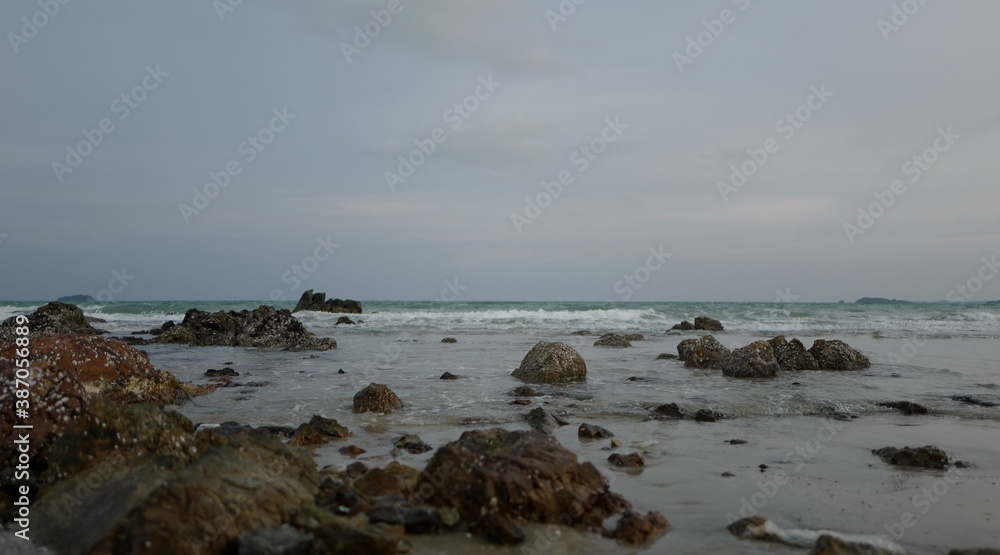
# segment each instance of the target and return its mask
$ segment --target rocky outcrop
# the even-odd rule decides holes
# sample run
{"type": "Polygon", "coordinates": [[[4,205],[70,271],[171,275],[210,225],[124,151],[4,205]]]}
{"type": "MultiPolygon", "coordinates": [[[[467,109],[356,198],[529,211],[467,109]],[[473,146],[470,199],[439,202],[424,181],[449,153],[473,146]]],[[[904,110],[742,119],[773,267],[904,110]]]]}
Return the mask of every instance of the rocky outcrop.
{"type": "Polygon", "coordinates": [[[526,355],[518,368],[511,375],[526,382],[535,383],[562,383],[586,381],[586,364],[583,358],[576,350],[561,342],[542,342],[536,344],[526,355]]]}
{"type": "Polygon", "coordinates": [[[818,370],[855,370],[869,368],[871,365],[869,359],[864,355],[852,348],[844,342],[839,340],[816,340],[809,351],[816,361],[818,370]]]}
{"type": "Polygon", "coordinates": [[[739,378],[762,378],[775,376],[780,369],[770,342],[760,340],[732,351],[728,358],[720,365],[724,375],[739,378]]]}
{"type": "Polygon", "coordinates": [[[614,333],[609,333],[600,337],[594,344],[594,346],[599,346],[621,348],[631,347],[631,343],[629,339],[622,335],[614,333]]]}
{"type": "Polygon", "coordinates": [[[694,330],[719,331],[724,331],[723,325],[717,320],[703,316],[695,317],[694,325],[688,321],[683,321],[679,324],[674,325],[671,330],[689,331],[694,330]]]}
{"type": "Polygon", "coordinates": [[[27,324],[17,324],[17,316],[13,316],[0,323],[0,348],[16,339],[16,328],[25,325],[29,328],[29,337],[33,339],[39,337],[69,334],[102,335],[104,331],[93,327],[85,316],[82,310],[77,306],[56,301],[39,307],[36,311],[27,316],[27,324]]]}
{"type": "Polygon", "coordinates": [[[697,368],[712,368],[717,367],[730,355],[730,350],[723,345],[713,335],[707,335],[702,337],[683,340],[677,346],[679,359],[685,362],[685,366],[697,368]]]}
{"type": "Polygon", "coordinates": [[[192,309],[187,311],[183,321],[153,339],[152,343],[178,343],[196,346],[224,346],[278,348],[292,351],[337,349],[337,342],[331,338],[318,338],[287,310],[262,305],[254,310],[208,312],[192,309]]]}
{"type": "Polygon", "coordinates": [[[402,408],[404,404],[393,391],[383,384],[370,383],[369,385],[354,395],[353,402],[353,413],[360,413],[373,412],[384,413],[388,413],[398,408],[402,408]]]}
{"type": "Polygon", "coordinates": [[[944,451],[935,446],[928,445],[923,447],[911,448],[907,446],[901,449],[892,447],[886,447],[871,451],[885,462],[893,465],[932,469],[942,470],[947,468],[949,464],[949,457],[944,451]]]}
{"type": "Polygon", "coordinates": [[[631,507],[628,501],[611,491],[596,467],[589,463],[579,463],[575,454],[559,445],[551,436],[534,432],[491,429],[467,431],[457,440],[439,448],[418,478],[417,489],[421,501],[443,510],[455,509],[470,531],[497,543],[516,544],[526,539],[521,523],[535,522],[587,527],[602,531],[605,536],[636,542],[654,539],[669,530],[669,525],[658,512],[645,515],[633,513],[619,520],[615,530],[604,529],[603,524],[609,517],[626,513],[631,507]],[[643,529],[647,533],[634,533],[643,529]]]}
{"type": "Polygon", "coordinates": [[[782,370],[790,371],[793,370],[814,370],[818,369],[818,365],[815,359],[799,340],[794,338],[788,342],[784,336],[777,336],[770,341],[771,346],[778,364],[782,370]]]}
{"type": "Polygon", "coordinates": [[[311,289],[304,292],[293,311],[294,312],[303,311],[317,311],[335,313],[347,313],[362,314],[362,306],[358,301],[337,299],[326,299],[326,293],[314,293],[311,289]]]}

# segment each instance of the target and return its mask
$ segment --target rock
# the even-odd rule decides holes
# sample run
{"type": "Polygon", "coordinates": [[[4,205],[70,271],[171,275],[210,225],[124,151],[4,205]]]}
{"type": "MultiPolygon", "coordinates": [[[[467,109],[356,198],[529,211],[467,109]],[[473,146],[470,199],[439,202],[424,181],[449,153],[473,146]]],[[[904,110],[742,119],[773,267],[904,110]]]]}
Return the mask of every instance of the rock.
{"type": "Polygon", "coordinates": [[[592,335],[592,332],[588,330],[580,330],[570,333],[570,335],[579,336],[587,336],[592,335]]]}
{"type": "Polygon", "coordinates": [[[516,396],[535,396],[536,393],[530,386],[524,385],[515,388],[511,390],[510,394],[516,396]]]}
{"type": "Polygon", "coordinates": [[[513,372],[512,376],[527,382],[540,383],[560,383],[586,381],[586,363],[579,353],[567,345],[559,342],[552,343],[543,341],[536,344],[527,354],[522,361],[518,369],[513,372]]]}
{"type": "Polygon", "coordinates": [[[608,430],[602,427],[585,423],[581,423],[578,429],[578,437],[582,439],[604,439],[614,437],[614,434],[608,430]]]}
{"type": "Polygon", "coordinates": [[[383,523],[403,526],[407,534],[425,534],[436,533],[444,527],[444,523],[441,514],[436,508],[418,505],[401,499],[388,500],[373,508],[369,515],[370,523],[383,523]]]}
{"type": "Polygon", "coordinates": [[[775,376],[780,368],[775,358],[771,344],[766,341],[760,340],[732,351],[729,356],[721,365],[722,370],[724,375],[739,378],[762,378],[775,376]]]}
{"type": "Polygon", "coordinates": [[[631,544],[640,545],[653,540],[668,532],[672,527],[659,512],[652,511],[644,515],[634,510],[626,510],[614,530],[602,530],[604,536],[631,544]]]}
{"type": "Polygon", "coordinates": [[[164,332],[169,330],[176,326],[176,324],[173,320],[169,320],[160,326],[160,327],[147,330],[132,332],[132,335],[152,335],[156,336],[160,335],[164,332]]]}
{"type": "Polygon", "coordinates": [[[353,457],[362,454],[367,451],[355,445],[349,445],[342,447],[338,450],[341,454],[353,457]]]}
{"type": "Polygon", "coordinates": [[[928,410],[923,406],[913,402],[907,401],[897,401],[893,402],[881,402],[877,403],[877,406],[885,407],[895,409],[901,411],[906,415],[923,414],[928,414],[928,410]]]}
{"type": "Polygon", "coordinates": [[[946,469],[949,464],[949,458],[945,452],[938,447],[930,445],[916,448],[905,447],[901,449],[892,447],[887,447],[871,451],[872,453],[881,458],[884,462],[895,465],[940,470],[946,469]]]}
{"type": "Polygon", "coordinates": [[[808,352],[816,359],[818,370],[855,370],[869,368],[871,364],[867,357],[840,340],[816,340],[808,352]]]}
{"type": "Polygon", "coordinates": [[[531,428],[539,433],[549,434],[560,426],[569,424],[564,420],[551,414],[541,407],[537,407],[529,412],[525,418],[531,428]]]}
{"type": "Polygon", "coordinates": [[[353,402],[353,412],[358,413],[373,412],[388,413],[397,408],[402,408],[404,404],[393,391],[383,384],[370,383],[369,385],[354,395],[353,402]]]}
{"type": "Polygon", "coordinates": [[[948,555],[1000,555],[1000,549],[983,548],[985,549],[954,549],[950,551],[948,555]]]}
{"type": "Polygon", "coordinates": [[[261,434],[218,435],[210,430],[194,436],[192,423],[182,416],[146,404],[123,406],[101,399],[90,406],[80,419],[53,444],[49,467],[42,478],[49,484],[32,506],[32,532],[60,553],[140,553],[152,546],[164,553],[219,553],[235,548],[239,536],[256,529],[279,527],[312,503],[319,482],[314,463],[307,454],[287,447],[277,439],[261,434]]]}
{"type": "Polygon", "coordinates": [[[393,440],[395,449],[404,450],[412,454],[420,454],[432,450],[433,448],[425,443],[416,434],[406,434],[393,440]]]}
{"type": "Polygon", "coordinates": [[[702,337],[683,340],[677,345],[679,360],[685,361],[685,366],[700,368],[710,368],[720,363],[729,356],[730,350],[723,345],[712,335],[707,335],[702,337]]]}
{"type": "Polygon", "coordinates": [[[610,448],[612,449],[620,447],[624,444],[623,443],[620,439],[614,438],[610,440],[610,448]]]}
{"type": "Polygon", "coordinates": [[[357,323],[347,316],[341,316],[336,321],[335,325],[356,325],[357,323]]]}
{"type": "Polygon", "coordinates": [[[301,424],[295,431],[289,443],[294,446],[305,445],[314,445],[326,443],[331,439],[339,439],[349,437],[353,435],[347,428],[339,424],[336,420],[327,418],[317,415],[313,415],[309,422],[301,424]]]}
{"type": "Polygon", "coordinates": [[[770,341],[774,356],[781,370],[791,371],[794,370],[814,370],[818,369],[818,365],[815,359],[798,339],[794,339],[787,341],[784,336],[777,336],[770,341]]]}
{"type": "Polygon", "coordinates": [[[599,346],[621,348],[626,348],[631,346],[630,341],[623,335],[612,333],[601,336],[594,344],[594,346],[599,346]]]}
{"type": "Polygon", "coordinates": [[[102,335],[104,331],[93,327],[87,321],[82,310],[77,306],[56,301],[39,307],[35,312],[27,316],[27,324],[17,324],[17,316],[8,317],[0,325],[0,348],[6,347],[17,338],[16,328],[25,325],[29,328],[29,338],[33,339],[41,337],[70,334],[93,335],[102,335]]]}
{"type": "Polygon", "coordinates": [[[694,329],[698,330],[715,331],[723,331],[724,329],[722,324],[717,320],[703,316],[695,317],[694,325],[694,329]]]}
{"type": "Polygon", "coordinates": [[[453,337],[446,337],[441,340],[441,343],[449,343],[454,344],[452,343],[457,343],[457,339],[453,337]]]}
{"type": "Polygon", "coordinates": [[[966,395],[952,396],[951,399],[957,401],[962,402],[966,404],[977,406],[986,407],[993,407],[1000,406],[996,403],[975,398],[971,396],[966,395]]]}
{"type": "Polygon", "coordinates": [[[622,335],[626,341],[644,341],[645,339],[644,335],[637,333],[628,334],[622,335]]]}
{"type": "Polygon", "coordinates": [[[529,405],[532,403],[530,399],[516,399],[509,402],[507,403],[510,405],[519,405],[524,406],[529,405]]]}
{"type": "Polygon", "coordinates": [[[304,310],[309,311],[316,311],[336,313],[349,313],[362,314],[362,307],[359,302],[352,300],[331,299],[327,301],[325,293],[314,293],[311,289],[304,292],[292,312],[296,312],[304,310]]]}
{"type": "Polygon", "coordinates": [[[700,422],[716,422],[719,416],[711,410],[707,409],[699,409],[695,415],[695,421],[700,422]]]}
{"type": "Polygon", "coordinates": [[[312,555],[312,540],[308,535],[284,523],[281,527],[255,530],[240,535],[237,544],[237,555],[312,555]]]}
{"type": "Polygon", "coordinates": [[[662,404],[653,410],[657,417],[667,419],[683,419],[684,416],[676,403],[662,404]]]}
{"type": "MultiPolygon", "coordinates": [[[[605,520],[631,508],[629,503],[619,495],[611,492],[599,471],[590,463],[578,463],[576,455],[558,444],[551,436],[534,432],[490,429],[467,431],[457,440],[439,448],[418,478],[417,489],[422,501],[433,506],[455,508],[471,532],[502,544],[521,543],[525,535],[519,524],[526,521],[600,529],[605,520]]],[[[621,527],[605,535],[618,534],[623,541],[647,541],[665,533],[669,527],[665,520],[651,514],[646,517],[649,526],[638,526],[634,519],[643,517],[630,515],[626,523],[632,528],[648,530],[647,534],[627,534],[628,527],[621,527]]]]}
{"type": "Polygon", "coordinates": [[[439,379],[446,380],[454,380],[459,379],[459,376],[457,376],[449,372],[446,372],[441,375],[439,379]]]}
{"type": "Polygon", "coordinates": [[[690,331],[695,329],[693,324],[685,319],[679,324],[674,325],[670,330],[690,331]]]}
{"type": "Polygon", "coordinates": [[[783,530],[773,522],[762,516],[756,515],[732,522],[727,528],[732,534],[738,537],[769,541],[803,548],[811,547],[810,555],[905,555],[906,551],[883,536],[873,535],[853,535],[841,534],[825,530],[818,531],[808,530],[783,530]]]}
{"type": "Polygon", "coordinates": [[[658,360],[667,360],[678,359],[678,355],[677,355],[670,353],[661,353],[655,358],[658,360]]]}
{"type": "Polygon", "coordinates": [[[346,373],[343,369],[339,369],[337,373],[341,375],[346,374],[346,373]]]}
{"type": "Polygon", "coordinates": [[[623,468],[628,468],[632,469],[637,468],[643,468],[645,464],[644,458],[638,453],[632,453],[628,455],[623,455],[619,453],[614,453],[609,456],[608,460],[613,466],[623,468]]]}
{"type": "Polygon", "coordinates": [[[726,442],[732,445],[740,445],[745,444],[748,442],[746,440],[738,439],[731,439],[726,442]]]}
{"type": "Polygon", "coordinates": [[[819,536],[813,548],[807,555],[889,555],[894,553],[894,551],[887,551],[871,543],[857,542],[852,542],[833,535],[824,534],[819,536]]]}
{"type": "Polygon", "coordinates": [[[314,553],[333,554],[397,555],[403,530],[401,527],[382,524],[368,524],[366,520],[352,519],[314,510],[304,511],[295,517],[294,525],[307,529],[314,542],[314,553]]]}
{"type": "Polygon", "coordinates": [[[219,377],[226,376],[231,377],[240,375],[238,371],[237,373],[233,368],[225,367],[221,369],[208,369],[204,374],[205,376],[210,377],[219,377]]]}
{"type": "Polygon", "coordinates": [[[318,338],[287,310],[262,305],[253,311],[248,310],[210,313],[194,309],[187,310],[183,322],[153,338],[152,343],[178,343],[196,346],[226,346],[280,348],[291,351],[336,349],[336,341],[331,338],[318,338]]]}

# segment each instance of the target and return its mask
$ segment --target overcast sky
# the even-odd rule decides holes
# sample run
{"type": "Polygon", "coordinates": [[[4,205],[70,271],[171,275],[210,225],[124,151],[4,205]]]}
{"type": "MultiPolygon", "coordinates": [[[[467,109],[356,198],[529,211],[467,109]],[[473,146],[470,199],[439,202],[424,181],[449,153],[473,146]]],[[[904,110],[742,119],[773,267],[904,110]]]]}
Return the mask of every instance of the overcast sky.
{"type": "MultiPolygon", "coordinates": [[[[875,0],[819,2],[749,0],[585,2],[546,0],[257,1],[205,0],[69,2],[49,17],[35,0],[0,3],[0,107],[0,299],[38,300],[114,289],[114,300],[295,299],[307,287],[358,300],[439,299],[448,279],[464,300],[770,300],[833,301],[871,295],[937,301],[978,273],[992,278],[998,271],[983,264],[1000,250],[1000,4],[990,0],[930,2],[875,0]],[[744,184],[732,169],[752,170],[744,184]]],[[[974,300],[1000,299],[1000,279],[990,279],[974,300]]]]}

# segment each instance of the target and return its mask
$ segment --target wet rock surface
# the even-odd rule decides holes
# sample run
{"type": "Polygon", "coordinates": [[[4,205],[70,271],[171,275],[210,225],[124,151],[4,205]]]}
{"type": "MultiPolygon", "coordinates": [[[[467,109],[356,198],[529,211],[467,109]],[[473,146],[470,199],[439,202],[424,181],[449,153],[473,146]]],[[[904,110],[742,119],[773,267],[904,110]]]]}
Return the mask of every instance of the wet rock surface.
{"type": "Polygon", "coordinates": [[[585,423],[581,423],[578,429],[578,437],[584,439],[604,439],[614,437],[614,434],[608,430],[600,426],[585,423]]]}
{"type": "Polygon", "coordinates": [[[405,405],[403,403],[393,391],[383,384],[371,383],[363,389],[355,394],[353,400],[353,413],[360,413],[371,412],[388,413],[405,405]]]}
{"type": "Polygon", "coordinates": [[[887,447],[871,451],[885,462],[893,465],[919,468],[943,470],[949,466],[949,457],[944,451],[935,446],[927,446],[911,448],[907,446],[903,448],[887,447]]]}
{"type": "Polygon", "coordinates": [[[818,370],[855,370],[868,368],[872,365],[867,357],[840,340],[816,340],[809,351],[816,361],[818,370]]]}
{"type": "Polygon", "coordinates": [[[444,372],[440,377],[439,379],[446,380],[454,380],[459,379],[459,376],[457,376],[449,372],[444,372]]]}
{"type": "Polygon", "coordinates": [[[541,407],[537,407],[529,412],[525,418],[531,428],[540,433],[549,434],[560,426],[568,425],[568,422],[550,413],[541,407]]]}
{"type": "Polygon", "coordinates": [[[417,435],[413,434],[406,434],[396,438],[393,441],[395,449],[407,451],[412,454],[419,454],[424,453],[433,449],[434,448],[427,444],[417,435]]]}
{"type": "Polygon", "coordinates": [[[223,346],[277,348],[293,351],[337,349],[337,342],[331,338],[318,338],[287,310],[279,310],[269,306],[262,305],[254,310],[206,312],[195,309],[188,310],[182,322],[152,339],[151,343],[177,343],[195,346],[223,346]]]}
{"type": "Polygon", "coordinates": [[[661,353],[655,358],[658,360],[671,360],[678,359],[678,355],[677,355],[670,353],[661,353]]]}
{"type": "Polygon", "coordinates": [[[719,331],[724,331],[723,325],[717,320],[704,316],[700,316],[695,318],[694,324],[688,321],[683,321],[679,324],[674,325],[671,330],[689,331],[694,330],[719,331]]]}
{"type": "Polygon", "coordinates": [[[450,344],[452,344],[457,343],[457,339],[453,337],[446,337],[441,340],[441,343],[450,344]]]}
{"type": "Polygon", "coordinates": [[[645,461],[641,454],[637,453],[633,453],[626,455],[618,453],[614,453],[607,458],[609,462],[613,466],[621,468],[633,469],[642,468],[645,466],[645,461]]]}
{"type": "Polygon", "coordinates": [[[631,342],[626,336],[614,333],[610,333],[602,336],[594,343],[594,346],[610,347],[617,348],[624,348],[631,347],[631,342]]]}
{"type": "Polygon", "coordinates": [[[586,363],[577,351],[563,343],[542,342],[536,344],[527,354],[522,361],[518,369],[513,372],[512,376],[531,383],[561,383],[585,381],[587,373],[586,363]]]}
{"type": "Polygon", "coordinates": [[[967,395],[952,396],[951,399],[957,401],[970,405],[978,406],[983,407],[993,407],[1000,406],[1000,404],[980,399],[967,395]]]}
{"type": "Polygon", "coordinates": [[[895,409],[906,415],[928,414],[928,409],[920,404],[908,401],[896,401],[892,402],[880,402],[876,404],[878,406],[895,409]]]}
{"type": "Polygon", "coordinates": [[[775,376],[780,368],[774,356],[773,348],[769,342],[760,340],[732,351],[725,361],[720,365],[724,375],[739,378],[762,378],[775,376]]]}
{"type": "Polygon", "coordinates": [[[326,293],[316,293],[311,289],[304,292],[292,312],[304,311],[315,311],[337,313],[345,313],[362,314],[362,305],[358,301],[337,299],[326,299],[326,293]]]}
{"type": "Polygon", "coordinates": [[[818,363],[811,353],[806,350],[803,344],[799,340],[794,338],[789,342],[784,336],[777,336],[770,341],[774,354],[775,359],[782,370],[790,371],[793,370],[814,370],[818,369],[818,363]]]}
{"type": "MultiPolygon", "coordinates": [[[[41,337],[69,334],[100,335],[105,332],[92,326],[80,308],[75,305],[54,301],[40,307],[34,312],[27,315],[29,332],[29,337],[33,339],[41,337]]],[[[12,316],[0,323],[0,347],[5,347],[16,338],[17,316],[12,316]]]]}
{"type": "Polygon", "coordinates": [[[660,405],[654,408],[653,412],[657,418],[666,419],[683,419],[684,415],[676,403],[669,403],[660,405]]]}
{"type": "Polygon", "coordinates": [[[686,367],[709,368],[717,366],[729,356],[730,350],[722,344],[712,335],[707,335],[702,337],[683,340],[677,346],[679,360],[684,361],[686,367]]]}
{"type": "Polygon", "coordinates": [[[336,420],[327,418],[317,415],[313,415],[309,422],[301,424],[295,431],[290,441],[290,445],[296,446],[301,445],[314,445],[327,443],[330,439],[340,439],[349,437],[353,435],[347,428],[339,424],[336,420]]]}

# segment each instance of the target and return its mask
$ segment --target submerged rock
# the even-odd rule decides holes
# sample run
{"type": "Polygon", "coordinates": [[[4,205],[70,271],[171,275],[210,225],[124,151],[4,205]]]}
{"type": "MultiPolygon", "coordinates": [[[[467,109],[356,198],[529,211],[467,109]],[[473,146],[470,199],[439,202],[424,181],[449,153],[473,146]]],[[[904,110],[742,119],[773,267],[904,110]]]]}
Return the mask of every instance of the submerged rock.
{"type": "Polygon", "coordinates": [[[911,448],[907,446],[901,449],[892,447],[886,447],[871,452],[887,463],[895,465],[940,470],[946,469],[949,464],[949,457],[944,451],[935,446],[928,445],[923,447],[911,448]]]}
{"type": "Polygon", "coordinates": [[[405,434],[405,435],[398,437],[393,440],[394,446],[397,449],[406,451],[412,454],[420,454],[429,451],[433,449],[430,445],[426,444],[418,435],[412,434],[405,434]]]}
{"type": "Polygon", "coordinates": [[[347,428],[339,424],[336,420],[327,418],[317,415],[313,415],[309,422],[301,424],[295,431],[290,441],[290,445],[296,446],[301,445],[314,445],[326,443],[331,439],[340,439],[349,437],[353,435],[347,428]]]}
{"type": "Polygon", "coordinates": [[[205,376],[210,377],[221,377],[225,376],[228,377],[239,376],[240,373],[229,367],[225,367],[221,369],[208,369],[204,374],[205,376]]]}
{"type": "Polygon", "coordinates": [[[362,314],[362,306],[358,301],[350,300],[333,299],[327,300],[325,293],[314,293],[311,289],[304,292],[292,312],[304,311],[316,311],[336,313],[349,313],[362,314]]]}
{"type": "Polygon", "coordinates": [[[630,340],[625,336],[614,333],[610,333],[602,336],[594,343],[594,346],[599,346],[621,348],[626,348],[631,346],[630,340]]]}
{"type": "Polygon", "coordinates": [[[580,330],[570,333],[570,335],[579,336],[587,336],[592,335],[592,332],[588,330],[580,330]]]}
{"type": "Polygon", "coordinates": [[[632,334],[627,334],[623,335],[624,339],[628,341],[644,341],[645,339],[644,334],[634,333],[632,334]]]}
{"type": "Polygon", "coordinates": [[[563,343],[558,342],[552,343],[543,341],[536,344],[526,355],[518,368],[511,375],[524,381],[535,383],[560,383],[586,381],[586,363],[577,351],[563,343]]]}
{"type": "Polygon", "coordinates": [[[549,434],[560,426],[567,425],[568,422],[558,417],[551,414],[541,407],[537,407],[528,413],[525,418],[531,428],[539,433],[549,434]]]}
{"type": "Polygon", "coordinates": [[[790,371],[795,370],[814,370],[818,369],[818,364],[813,356],[798,339],[793,338],[791,341],[787,341],[784,336],[777,336],[770,341],[774,354],[778,364],[782,370],[790,371]]]}
{"type": "Polygon", "coordinates": [[[816,340],[808,352],[816,359],[818,370],[855,370],[869,368],[871,364],[867,357],[840,340],[816,340]]]}
{"type": "Polygon", "coordinates": [[[722,416],[709,409],[699,409],[695,414],[694,418],[696,422],[715,422],[722,416]]]}
{"type": "MultiPolygon", "coordinates": [[[[631,509],[629,502],[619,495],[611,492],[599,471],[590,463],[578,463],[576,455],[562,447],[550,436],[533,432],[491,429],[467,431],[457,440],[439,448],[419,477],[417,491],[429,494],[421,500],[433,506],[455,508],[470,531],[498,543],[517,544],[525,539],[520,523],[528,521],[601,529],[605,519],[631,509]]],[[[603,530],[604,535],[639,542],[654,539],[669,529],[667,522],[656,512],[643,517],[638,515],[620,519],[616,530],[603,530]],[[646,519],[646,526],[640,526],[635,518],[646,519]],[[648,533],[629,533],[639,529],[648,533]]]]}
{"type": "Polygon", "coordinates": [[[996,403],[989,401],[987,401],[970,396],[966,395],[952,396],[951,399],[957,401],[962,402],[966,404],[983,407],[993,407],[1000,406],[996,403]]]}
{"type": "Polygon", "coordinates": [[[729,356],[721,365],[722,370],[724,375],[739,378],[762,378],[775,376],[780,368],[774,354],[771,344],[766,341],[760,340],[732,351],[729,356]]]}
{"type": "Polygon", "coordinates": [[[394,392],[385,385],[381,384],[372,383],[354,395],[353,402],[353,412],[358,413],[373,412],[388,413],[395,409],[404,407],[403,403],[394,392]]]}
{"type": "Polygon", "coordinates": [[[356,325],[358,322],[353,321],[350,317],[346,316],[342,316],[337,319],[335,325],[356,325]]]}
{"type": "Polygon", "coordinates": [[[54,301],[40,307],[34,312],[27,316],[28,324],[17,324],[17,316],[8,317],[0,325],[0,347],[4,347],[18,337],[16,331],[18,327],[26,325],[29,329],[29,337],[33,339],[41,337],[69,334],[100,335],[106,332],[90,325],[82,310],[75,305],[54,301]]]}
{"type": "Polygon", "coordinates": [[[757,515],[733,521],[727,528],[736,537],[776,542],[803,548],[812,548],[808,555],[905,555],[906,551],[883,536],[867,535],[841,534],[827,530],[818,531],[799,529],[784,530],[772,521],[762,516],[757,515]]]}
{"type": "Polygon", "coordinates": [[[667,360],[678,359],[678,355],[677,355],[670,353],[661,353],[655,358],[658,360],[667,360]]]}
{"type": "Polygon", "coordinates": [[[441,343],[452,344],[457,343],[457,339],[453,337],[446,337],[441,340],[441,343]]]}
{"type": "Polygon", "coordinates": [[[446,380],[454,380],[459,379],[459,376],[457,376],[451,373],[446,371],[441,375],[439,379],[446,380]]]}
{"type": "Polygon", "coordinates": [[[608,461],[615,467],[634,469],[637,468],[643,468],[645,464],[644,458],[638,453],[632,453],[628,455],[623,455],[619,453],[614,453],[608,457],[608,461]]]}
{"type": "Polygon", "coordinates": [[[152,343],[178,343],[196,346],[227,346],[280,348],[291,351],[336,349],[337,343],[333,338],[318,338],[287,310],[262,305],[253,311],[248,310],[210,313],[194,309],[187,310],[183,322],[153,338],[152,343]]]}
{"type": "Polygon", "coordinates": [[[663,404],[652,410],[658,418],[669,419],[683,419],[684,415],[681,411],[676,403],[671,403],[667,404],[663,404]]]}
{"type": "Polygon", "coordinates": [[[893,402],[881,402],[877,403],[877,406],[885,407],[895,409],[901,411],[906,415],[923,414],[928,414],[928,409],[920,404],[908,401],[895,401],[893,402]]]}

